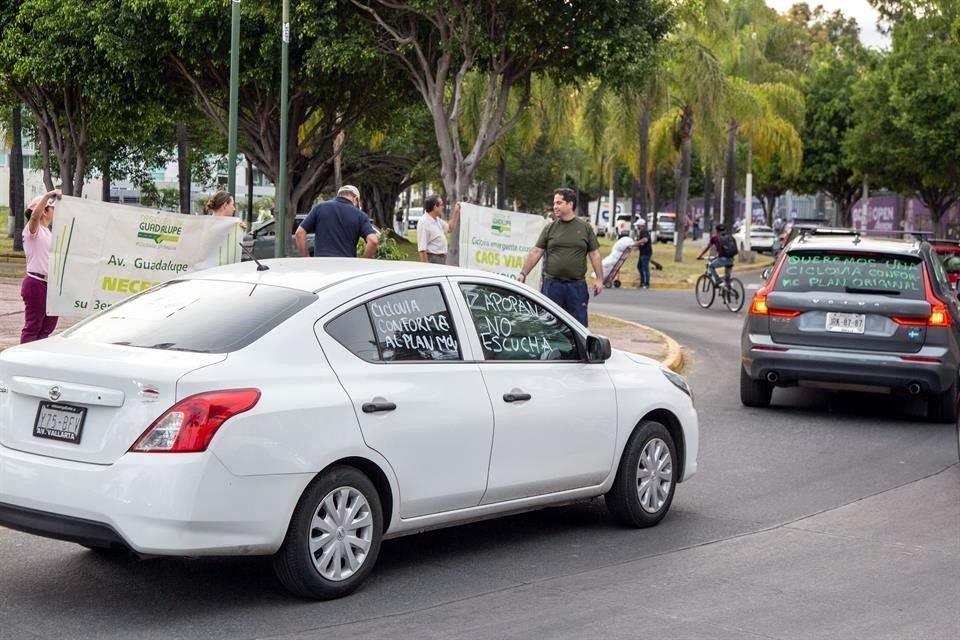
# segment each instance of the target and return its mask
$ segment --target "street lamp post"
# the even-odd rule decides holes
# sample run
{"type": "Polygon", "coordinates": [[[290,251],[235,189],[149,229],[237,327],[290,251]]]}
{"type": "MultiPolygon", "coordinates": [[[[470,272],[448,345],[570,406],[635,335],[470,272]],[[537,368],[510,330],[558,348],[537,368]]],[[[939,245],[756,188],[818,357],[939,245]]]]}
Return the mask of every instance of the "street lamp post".
{"type": "Polygon", "coordinates": [[[236,183],[238,120],[239,53],[240,29],[240,7],[241,0],[232,0],[231,64],[230,71],[229,106],[228,145],[228,181],[227,190],[231,195],[235,195],[236,183]]]}
{"type": "Polygon", "coordinates": [[[288,236],[286,219],[287,189],[287,153],[288,121],[288,78],[290,27],[289,18],[289,0],[283,0],[282,11],[281,89],[280,96],[280,132],[279,171],[276,200],[277,210],[275,257],[281,258],[286,256],[286,246],[288,236]]]}
{"type": "MultiPolygon", "coordinates": [[[[752,172],[753,152],[752,147],[752,131],[748,137],[748,148],[747,167],[745,191],[745,204],[744,233],[743,247],[746,261],[752,262],[751,249],[751,237],[752,215],[753,211],[752,202],[753,197],[752,180],[753,179],[752,172]]],[[[755,61],[757,34],[755,24],[751,36],[751,82],[755,81],[755,61]]]]}

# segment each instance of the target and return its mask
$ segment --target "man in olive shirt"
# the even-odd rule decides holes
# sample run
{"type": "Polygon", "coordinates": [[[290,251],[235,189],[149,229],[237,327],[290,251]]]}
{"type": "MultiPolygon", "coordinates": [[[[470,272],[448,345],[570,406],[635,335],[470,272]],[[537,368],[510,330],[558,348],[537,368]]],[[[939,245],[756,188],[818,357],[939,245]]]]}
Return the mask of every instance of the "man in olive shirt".
{"type": "MultiPolygon", "coordinates": [[[[575,211],[577,194],[570,188],[559,188],[554,193],[553,209],[555,220],[545,227],[536,243],[527,256],[517,280],[524,282],[527,274],[533,269],[546,252],[547,257],[544,269],[543,293],[577,319],[583,326],[587,326],[587,311],[589,293],[585,279],[586,273],[586,257],[590,259],[595,273],[603,274],[598,240],[590,223],[577,217],[575,211]]],[[[603,289],[602,277],[594,285],[595,295],[603,289]]]]}

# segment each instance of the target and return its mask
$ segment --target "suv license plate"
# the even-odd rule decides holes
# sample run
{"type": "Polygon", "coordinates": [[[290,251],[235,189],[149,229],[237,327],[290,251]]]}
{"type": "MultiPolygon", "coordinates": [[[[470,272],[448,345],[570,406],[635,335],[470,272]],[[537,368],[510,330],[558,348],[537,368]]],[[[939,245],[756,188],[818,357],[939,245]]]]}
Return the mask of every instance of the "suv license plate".
{"type": "Polygon", "coordinates": [[[84,420],[87,408],[53,402],[41,401],[39,407],[33,431],[35,437],[51,439],[72,444],[80,444],[84,420]]]}
{"type": "Polygon", "coordinates": [[[833,312],[827,312],[826,317],[826,331],[831,332],[858,334],[863,334],[865,325],[865,314],[859,314],[841,313],[833,312]]]}

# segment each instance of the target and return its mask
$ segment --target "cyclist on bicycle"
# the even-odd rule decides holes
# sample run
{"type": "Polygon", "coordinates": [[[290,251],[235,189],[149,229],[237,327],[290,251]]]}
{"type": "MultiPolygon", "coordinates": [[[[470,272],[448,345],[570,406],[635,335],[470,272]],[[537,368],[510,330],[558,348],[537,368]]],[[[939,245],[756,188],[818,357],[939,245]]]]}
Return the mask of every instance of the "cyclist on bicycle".
{"type": "Polygon", "coordinates": [[[736,239],[726,232],[725,224],[717,224],[715,228],[715,232],[706,246],[696,259],[700,260],[712,248],[716,250],[716,256],[709,261],[708,269],[715,284],[720,285],[720,279],[716,269],[721,266],[725,268],[724,282],[729,288],[734,262],[733,258],[738,254],[738,249],[736,239]]]}

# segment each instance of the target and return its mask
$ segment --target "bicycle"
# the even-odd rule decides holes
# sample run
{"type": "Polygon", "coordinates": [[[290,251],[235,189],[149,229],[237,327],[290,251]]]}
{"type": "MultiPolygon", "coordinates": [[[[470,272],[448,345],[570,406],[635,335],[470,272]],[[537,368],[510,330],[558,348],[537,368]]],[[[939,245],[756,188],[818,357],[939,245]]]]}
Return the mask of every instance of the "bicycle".
{"type": "Polygon", "coordinates": [[[737,312],[744,306],[745,294],[743,284],[739,279],[731,277],[728,283],[722,279],[715,281],[710,271],[708,262],[705,268],[705,273],[698,278],[695,285],[695,293],[698,304],[705,309],[712,305],[718,293],[725,307],[732,312],[737,312]]]}

